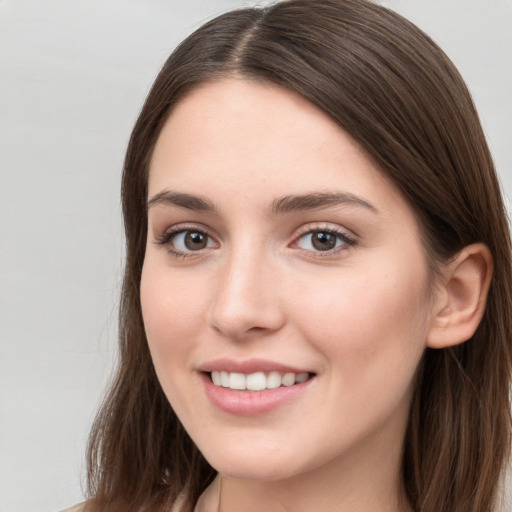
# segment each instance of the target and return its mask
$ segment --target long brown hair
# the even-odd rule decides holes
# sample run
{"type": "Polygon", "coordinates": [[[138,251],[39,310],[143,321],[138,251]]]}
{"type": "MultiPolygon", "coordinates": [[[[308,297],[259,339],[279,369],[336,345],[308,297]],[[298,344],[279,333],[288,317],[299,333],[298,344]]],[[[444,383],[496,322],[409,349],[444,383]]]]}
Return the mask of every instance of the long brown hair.
{"type": "Polygon", "coordinates": [[[261,9],[245,9],[227,13],[207,23],[189,37],[170,56],[155,81],[134,128],[127,151],[122,184],[122,195],[127,247],[127,257],[120,311],[120,356],[118,371],[91,432],[88,457],[90,511],[146,511],[169,508],[181,493],[188,511],[215,474],[186,434],[163,393],[155,374],[146,341],[139,298],[139,287],[146,243],[148,165],[157,136],[174,105],[196,86],[223,76],[236,75],[251,80],[273,82],[299,93],[329,115],[371,154],[413,206],[422,227],[422,236],[432,270],[469,243],[484,242],[494,258],[494,273],[484,317],[473,338],[457,347],[437,350],[427,349],[420,367],[405,440],[402,469],[404,486],[414,512],[490,512],[495,505],[499,480],[506,462],[511,443],[510,386],[512,341],[511,250],[506,216],[494,167],[470,94],[452,62],[423,32],[399,15],[364,0],[292,0],[261,9]]]}

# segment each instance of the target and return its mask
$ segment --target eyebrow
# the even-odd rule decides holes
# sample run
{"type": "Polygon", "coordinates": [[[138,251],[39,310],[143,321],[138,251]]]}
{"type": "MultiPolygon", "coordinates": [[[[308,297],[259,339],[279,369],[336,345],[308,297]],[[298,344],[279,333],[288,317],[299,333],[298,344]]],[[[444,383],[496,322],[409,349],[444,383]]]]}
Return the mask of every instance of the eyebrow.
{"type": "Polygon", "coordinates": [[[202,197],[186,193],[180,193],[167,190],[163,190],[152,197],[147,204],[147,210],[158,205],[173,205],[192,210],[208,212],[215,212],[215,207],[212,202],[202,197]]]}
{"type": "MultiPolygon", "coordinates": [[[[271,205],[270,210],[272,214],[279,214],[325,208],[332,206],[345,205],[362,207],[374,213],[379,213],[376,207],[366,200],[356,195],[346,192],[315,192],[301,195],[289,195],[274,200],[271,205]]],[[[152,197],[147,204],[147,209],[160,205],[172,205],[192,210],[211,213],[216,213],[216,206],[210,201],[203,197],[191,194],[163,190],[152,197]]]]}
{"type": "Polygon", "coordinates": [[[276,214],[311,210],[324,208],[332,206],[345,205],[362,207],[369,210],[375,214],[379,213],[376,207],[366,200],[354,194],[346,192],[319,192],[317,193],[310,193],[302,195],[291,195],[280,198],[273,201],[271,208],[272,213],[276,214]]]}

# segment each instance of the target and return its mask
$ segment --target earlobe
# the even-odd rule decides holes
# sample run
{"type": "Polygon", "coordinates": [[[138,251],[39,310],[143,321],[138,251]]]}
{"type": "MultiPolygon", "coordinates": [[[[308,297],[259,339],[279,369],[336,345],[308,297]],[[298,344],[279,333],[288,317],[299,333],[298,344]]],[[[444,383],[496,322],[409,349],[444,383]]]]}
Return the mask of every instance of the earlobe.
{"type": "Polygon", "coordinates": [[[484,312],[493,269],[493,261],[489,250],[485,244],[477,243],[465,247],[445,268],[443,272],[443,278],[438,290],[436,303],[431,326],[427,339],[427,345],[431,348],[443,348],[463,343],[472,337],[482,319],[484,312]]]}

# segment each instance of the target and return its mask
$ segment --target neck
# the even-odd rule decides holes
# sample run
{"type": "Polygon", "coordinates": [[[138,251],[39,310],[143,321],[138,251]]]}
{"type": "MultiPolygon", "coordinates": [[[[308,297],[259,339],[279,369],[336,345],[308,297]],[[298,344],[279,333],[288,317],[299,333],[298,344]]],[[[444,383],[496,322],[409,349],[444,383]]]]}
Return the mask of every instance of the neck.
{"type": "Polygon", "coordinates": [[[329,512],[405,512],[410,510],[398,479],[383,478],[379,479],[373,478],[356,478],[352,475],[335,479],[326,478],[322,480],[312,479],[307,480],[307,475],[301,475],[301,478],[292,478],[287,481],[273,482],[259,482],[239,480],[220,476],[220,487],[218,512],[234,512],[242,510],[246,512],[260,512],[264,510],[270,512],[310,512],[314,510],[329,512]]]}

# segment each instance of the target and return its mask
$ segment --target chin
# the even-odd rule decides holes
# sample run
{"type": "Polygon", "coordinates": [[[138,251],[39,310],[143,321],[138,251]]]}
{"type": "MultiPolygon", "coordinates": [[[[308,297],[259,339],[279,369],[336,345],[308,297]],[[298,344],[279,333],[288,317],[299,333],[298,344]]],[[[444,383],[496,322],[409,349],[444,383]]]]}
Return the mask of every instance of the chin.
{"type": "Polygon", "coordinates": [[[260,481],[277,481],[287,479],[296,475],[304,470],[298,462],[296,455],[291,457],[281,451],[277,448],[266,449],[251,447],[251,449],[241,449],[240,446],[236,447],[229,447],[223,446],[220,451],[211,449],[201,450],[207,461],[218,473],[231,478],[243,480],[260,481]]]}

